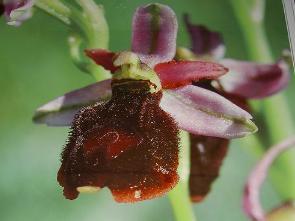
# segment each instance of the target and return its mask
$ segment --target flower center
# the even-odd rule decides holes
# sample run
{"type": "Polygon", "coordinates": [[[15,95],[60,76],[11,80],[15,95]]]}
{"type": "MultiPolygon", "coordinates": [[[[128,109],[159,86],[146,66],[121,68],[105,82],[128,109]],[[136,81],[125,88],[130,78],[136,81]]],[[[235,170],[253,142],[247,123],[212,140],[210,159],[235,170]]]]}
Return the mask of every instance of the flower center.
{"type": "Polygon", "coordinates": [[[140,60],[136,54],[128,51],[124,52],[122,52],[118,54],[114,61],[114,65],[116,66],[120,66],[121,68],[116,71],[113,76],[113,79],[118,80],[126,79],[141,80],[147,80],[151,82],[150,89],[150,93],[155,93],[161,90],[162,88],[160,80],[157,74],[150,68],[146,65],[140,62],[140,60]]]}

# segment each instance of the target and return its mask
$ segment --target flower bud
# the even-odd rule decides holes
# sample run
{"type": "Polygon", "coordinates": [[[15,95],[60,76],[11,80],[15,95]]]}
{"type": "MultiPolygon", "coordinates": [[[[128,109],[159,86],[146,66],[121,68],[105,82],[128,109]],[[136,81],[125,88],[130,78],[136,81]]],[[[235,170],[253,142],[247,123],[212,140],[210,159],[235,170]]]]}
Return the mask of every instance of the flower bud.
{"type": "MultiPolygon", "coordinates": [[[[21,25],[23,21],[24,21],[31,17],[32,15],[32,8],[34,4],[34,1],[32,0],[3,0],[2,7],[2,12],[4,9],[4,14],[8,25],[17,26],[21,25]]],[[[0,15],[1,13],[1,8],[0,10],[0,15]]]]}
{"type": "Polygon", "coordinates": [[[290,202],[288,202],[267,214],[266,219],[266,221],[294,221],[295,219],[295,208],[294,203],[290,202]]]}

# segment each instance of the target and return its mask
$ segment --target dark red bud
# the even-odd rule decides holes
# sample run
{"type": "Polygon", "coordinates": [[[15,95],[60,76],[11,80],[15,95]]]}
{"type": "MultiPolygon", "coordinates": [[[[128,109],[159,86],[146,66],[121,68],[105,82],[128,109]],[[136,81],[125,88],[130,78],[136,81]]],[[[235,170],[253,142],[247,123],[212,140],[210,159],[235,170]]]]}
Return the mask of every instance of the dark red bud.
{"type": "Polygon", "coordinates": [[[191,145],[191,166],[189,182],[190,195],[193,202],[201,202],[210,191],[212,183],[214,182],[219,175],[219,171],[222,164],[223,160],[226,155],[229,143],[229,140],[224,139],[220,138],[199,136],[194,135],[190,135],[191,145]]]}

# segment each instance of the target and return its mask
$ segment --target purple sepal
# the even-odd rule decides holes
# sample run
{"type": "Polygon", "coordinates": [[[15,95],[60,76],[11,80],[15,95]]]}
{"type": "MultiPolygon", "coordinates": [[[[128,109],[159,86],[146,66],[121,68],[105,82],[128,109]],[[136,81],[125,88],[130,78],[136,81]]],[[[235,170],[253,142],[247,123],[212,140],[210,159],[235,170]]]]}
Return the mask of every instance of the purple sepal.
{"type": "Polygon", "coordinates": [[[219,62],[229,69],[228,74],[222,76],[219,80],[223,89],[227,92],[233,94],[246,98],[254,98],[258,99],[273,95],[284,89],[288,84],[290,77],[288,65],[282,60],[274,64],[260,64],[252,62],[247,62],[230,59],[224,59],[219,62]]]}
{"type": "Polygon", "coordinates": [[[198,56],[208,56],[217,59],[224,57],[225,52],[225,48],[223,40],[221,35],[217,32],[210,31],[209,29],[202,25],[195,25],[190,22],[189,14],[185,14],[184,16],[184,20],[187,30],[189,33],[192,45],[192,51],[198,56]]]}
{"type": "Polygon", "coordinates": [[[171,61],[174,57],[176,52],[176,41],[178,25],[176,16],[172,9],[167,6],[160,4],[149,4],[149,5],[142,7],[137,8],[133,18],[133,22],[132,27],[133,27],[132,40],[132,51],[138,54],[142,62],[148,65],[152,68],[159,63],[171,61]]]}
{"type": "Polygon", "coordinates": [[[228,100],[214,92],[192,85],[189,85],[178,89],[170,90],[165,90],[160,104],[161,108],[172,116],[180,128],[193,134],[200,135],[224,138],[231,138],[242,137],[257,131],[256,125],[251,121],[252,117],[250,114],[228,100]]]}
{"type": "Polygon", "coordinates": [[[53,100],[40,107],[37,109],[33,118],[34,122],[40,124],[46,124],[49,126],[69,126],[71,125],[75,115],[82,107],[93,103],[106,100],[111,97],[111,80],[105,80],[85,87],[68,93],[53,100]]]}
{"type": "Polygon", "coordinates": [[[34,4],[34,0],[5,0],[3,1],[4,9],[4,15],[6,19],[8,25],[17,26],[21,25],[23,21],[24,21],[31,17],[32,15],[32,8],[34,4]]]}

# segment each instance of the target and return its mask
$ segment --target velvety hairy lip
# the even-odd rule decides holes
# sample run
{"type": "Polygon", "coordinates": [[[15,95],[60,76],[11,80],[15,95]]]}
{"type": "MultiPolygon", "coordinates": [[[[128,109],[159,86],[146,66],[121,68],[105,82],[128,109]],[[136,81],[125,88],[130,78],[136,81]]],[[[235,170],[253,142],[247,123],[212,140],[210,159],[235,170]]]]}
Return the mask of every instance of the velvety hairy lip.
{"type": "Polygon", "coordinates": [[[178,164],[178,131],[177,126],[171,117],[159,107],[159,103],[162,96],[162,92],[154,93],[149,93],[149,83],[140,81],[118,81],[113,86],[111,100],[103,103],[97,103],[82,109],[75,117],[68,141],[62,155],[62,164],[58,174],[58,181],[63,188],[65,197],[69,199],[75,199],[78,195],[80,190],[91,187],[98,188],[108,187],[111,191],[116,201],[121,202],[134,202],[149,199],[160,196],[167,192],[175,186],[178,180],[177,170],[178,164]]]}

